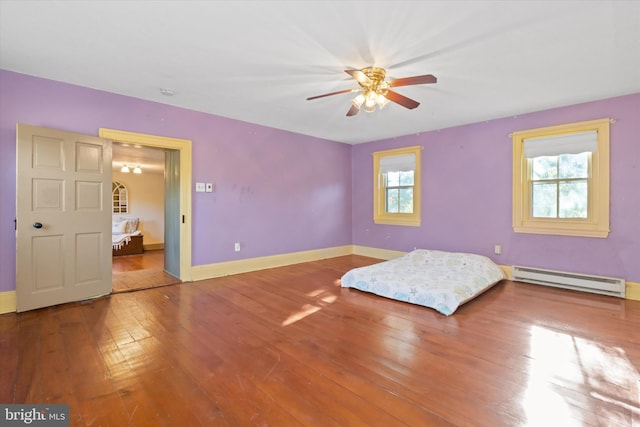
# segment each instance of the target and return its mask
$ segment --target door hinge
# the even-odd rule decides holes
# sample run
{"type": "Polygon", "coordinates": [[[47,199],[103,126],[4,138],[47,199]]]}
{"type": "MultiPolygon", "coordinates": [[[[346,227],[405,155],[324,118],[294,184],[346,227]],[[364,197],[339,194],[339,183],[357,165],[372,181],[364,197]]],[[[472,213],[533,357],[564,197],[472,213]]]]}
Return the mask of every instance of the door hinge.
{"type": "Polygon", "coordinates": [[[15,218],[14,221],[14,231],[17,231],[17,218],[15,218]]]}
{"type": "Polygon", "coordinates": [[[182,222],[184,225],[185,221],[185,215],[182,215],[182,222]]]}

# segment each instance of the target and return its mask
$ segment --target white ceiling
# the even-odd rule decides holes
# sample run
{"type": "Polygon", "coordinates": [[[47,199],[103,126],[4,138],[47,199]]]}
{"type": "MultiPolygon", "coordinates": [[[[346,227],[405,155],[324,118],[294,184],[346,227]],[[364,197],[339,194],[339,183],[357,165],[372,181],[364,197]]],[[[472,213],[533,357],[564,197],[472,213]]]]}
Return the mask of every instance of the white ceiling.
{"type": "Polygon", "coordinates": [[[353,144],[487,120],[640,91],[640,1],[194,1],[56,1],[0,0],[0,68],[196,110],[331,140],[353,144]],[[415,111],[394,104],[374,113],[346,117],[351,97],[348,93],[306,102],[307,97],[358,86],[343,70],[368,66],[385,67],[390,78],[429,74],[438,76],[438,84],[397,88],[398,92],[422,103],[415,111]],[[175,91],[173,97],[160,94],[161,87],[175,91]]]}
{"type": "Polygon", "coordinates": [[[141,169],[143,174],[164,174],[165,164],[165,150],[148,147],[134,146],[126,144],[114,143],[112,153],[112,165],[114,171],[120,171],[123,166],[127,165],[131,171],[138,165],[141,169]]]}

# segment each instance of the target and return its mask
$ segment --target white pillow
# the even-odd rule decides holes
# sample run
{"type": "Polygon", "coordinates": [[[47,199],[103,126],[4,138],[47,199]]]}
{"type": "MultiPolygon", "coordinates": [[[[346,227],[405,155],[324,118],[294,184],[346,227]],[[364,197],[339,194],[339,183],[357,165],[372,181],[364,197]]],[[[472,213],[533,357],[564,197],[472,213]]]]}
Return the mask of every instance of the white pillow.
{"type": "Polygon", "coordinates": [[[126,233],[133,233],[138,229],[139,219],[140,218],[131,218],[126,221],[127,224],[125,230],[126,233]]]}
{"type": "Polygon", "coordinates": [[[122,234],[126,233],[127,221],[123,221],[115,223],[117,222],[112,223],[112,234],[116,235],[118,234],[122,234]]]}

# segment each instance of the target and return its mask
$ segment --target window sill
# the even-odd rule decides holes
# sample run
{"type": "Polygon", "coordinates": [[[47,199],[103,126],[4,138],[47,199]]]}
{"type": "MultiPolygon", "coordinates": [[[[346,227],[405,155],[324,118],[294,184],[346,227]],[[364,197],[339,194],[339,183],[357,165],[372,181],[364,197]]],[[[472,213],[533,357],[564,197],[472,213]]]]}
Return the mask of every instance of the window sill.
{"type": "Polygon", "coordinates": [[[562,228],[544,227],[537,227],[515,226],[513,228],[516,233],[542,234],[549,235],[558,235],[578,237],[607,238],[610,230],[595,230],[573,229],[562,228]]]}
{"type": "Polygon", "coordinates": [[[406,219],[384,218],[375,218],[373,222],[376,224],[395,225],[406,226],[415,226],[417,227],[421,225],[420,219],[415,220],[415,219],[406,219]]]}

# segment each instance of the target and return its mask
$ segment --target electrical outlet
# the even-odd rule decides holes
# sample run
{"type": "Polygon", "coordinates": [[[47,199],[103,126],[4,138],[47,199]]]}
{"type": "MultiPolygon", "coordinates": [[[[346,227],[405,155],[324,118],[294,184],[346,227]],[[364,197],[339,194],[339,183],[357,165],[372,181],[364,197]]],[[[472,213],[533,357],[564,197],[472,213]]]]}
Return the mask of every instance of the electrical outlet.
{"type": "Polygon", "coordinates": [[[240,244],[239,242],[235,242],[234,246],[234,250],[235,252],[239,252],[240,250],[240,244]]]}
{"type": "Polygon", "coordinates": [[[196,182],[195,187],[195,191],[198,192],[205,192],[205,184],[206,183],[196,182]]]}
{"type": "Polygon", "coordinates": [[[494,252],[497,256],[498,255],[502,254],[502,246],[500,245],[495,245],[494,248],[494,252]]]}

